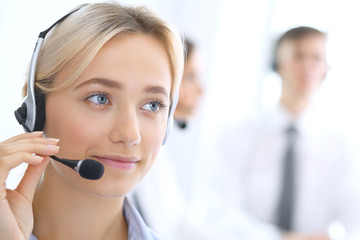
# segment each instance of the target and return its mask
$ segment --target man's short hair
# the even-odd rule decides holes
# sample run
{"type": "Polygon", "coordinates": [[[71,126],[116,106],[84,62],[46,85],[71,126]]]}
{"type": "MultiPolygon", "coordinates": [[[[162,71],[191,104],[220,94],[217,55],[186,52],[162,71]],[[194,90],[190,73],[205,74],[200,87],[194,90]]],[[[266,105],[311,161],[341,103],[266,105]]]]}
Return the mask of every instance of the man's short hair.
{"type": "Polygon", "coordinates": [[[274,49],[275,49],[273,57],[273,62],[272,67],[274,71],[278,71],[278,65],[277,58],[279,50],[282,44],[287,41],[290,41],[302,39],[306,37],[316,35],[326,37],[325,33],[317,29],[310,27],[301,26],[299,27],[293,28],[284,33],[277,41],[274,49]]]}

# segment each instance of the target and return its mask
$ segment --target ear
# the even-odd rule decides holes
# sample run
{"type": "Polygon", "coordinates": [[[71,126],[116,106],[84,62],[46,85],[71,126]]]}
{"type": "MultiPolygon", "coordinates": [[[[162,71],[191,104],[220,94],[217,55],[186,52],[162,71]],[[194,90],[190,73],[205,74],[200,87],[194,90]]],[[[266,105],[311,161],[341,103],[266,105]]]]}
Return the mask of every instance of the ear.
{"type": "Polygon", "coordinates": [[[32,96],[27,96],[21,106],[14,113],[17,120],[24,128],[26,132],[39,131],[43,130],[43,129],[45,122],[45,94],[37,90],[35,90],[35,96],[36,97],[32,96]],[[34,97],[35,101],[36,102],[33,102],[33,97],[34,97]]]}

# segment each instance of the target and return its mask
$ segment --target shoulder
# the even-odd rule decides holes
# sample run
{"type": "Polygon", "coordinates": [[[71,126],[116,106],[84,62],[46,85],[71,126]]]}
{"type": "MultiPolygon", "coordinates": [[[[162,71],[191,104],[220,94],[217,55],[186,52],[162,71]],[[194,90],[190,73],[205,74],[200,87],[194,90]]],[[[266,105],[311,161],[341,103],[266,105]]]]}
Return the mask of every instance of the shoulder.
{"type": "Polygon", "coordinates": [[[139,213],[129,200],[126,197],[124,200],[124,206],[123,208],[124,216],[128,224],[128,240],[136,240],[140,239],[147,240],[160,240],[160,238],[147,226],[139,213]]]}
{"type": "Polygon", "coordinates": [[[280,114],[278,108],[273,107],[271,108],[265,109],[261,111],[260,110],[246,116],[240,119],[229,122],[223,125],[220,129],[220,136],[224,136],[228,137],[230,136],[234,137],[235,136],[250,135],[259,131],[263,131],[264,129],[272,126],[277,123],[280,114]]]}
{"type": "Polygon", "coordinates": [[[151,240],[166,240],[164,239],[159,236],[157,236],[159,235],[155,233],[152,229],[148,228],[151,238],[151,240]]]}
{"type": "Polygon", "coordinates": [[[251,142],[256,141],[258,137],[263,135],[263,134],[268,128],[272,128],[271,125],[271,120],[273,120],[270,112],[266,111],[267,112],[262,112],[250,115],[239,120],[234,121],[227,123],[219,128],[218,135],[218,139],[219,145],[225,148],[229,147],[231,148],[234,143],[237,149],[240,146],[244,146],[251,142]]]}

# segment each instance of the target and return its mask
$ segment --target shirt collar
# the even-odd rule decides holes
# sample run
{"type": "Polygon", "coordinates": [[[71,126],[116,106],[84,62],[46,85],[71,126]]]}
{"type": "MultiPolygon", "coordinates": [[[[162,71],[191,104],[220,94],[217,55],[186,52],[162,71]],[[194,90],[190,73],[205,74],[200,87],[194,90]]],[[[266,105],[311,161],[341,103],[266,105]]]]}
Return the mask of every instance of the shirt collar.
{"type": "Polygon", "coordinates": [[[297,130],[299,137],[308,139],[313,138],[314,134],[323,134],[327,132],[333,128],[331,121],[330,122],[328,118],[332,116],[324,111],[324,107],[318,99],[314,97],[311,102],[308,108],[302,113],[295,117],[280,103],[276,105],[273,118],[275,122],[274,123],[278,129],[282,129],[283,133],[285,131],[286,127],[293,123],[297,130]]]}
{"type": "Polygon", "coordinates": [[[124,216],[128,224],[128,240],[136,240],[141,239],[150,240],[155,239],[153,234],[151,230],[148,228],[140,215],[133,205],[131,204],[127,198],[124,199],[124,203],[123,210],[124,216]]]}
{"type": "Polygon", "coordinates": [[[278,126],[279,130],[285,133],[286,129],[291,125],[295,127],[298,135],[300,136],[304,136],[305,137],[308,133],[308,131],[311,131],[310,126],[311,128],[311,124],[308,123],[312,121],[309,118],[311,110],[311,106],[302,113],[297,116],[292,115],[281,103],[276,104],[275,112],[275,116],[273,116],[274,120],[278,126]]]}

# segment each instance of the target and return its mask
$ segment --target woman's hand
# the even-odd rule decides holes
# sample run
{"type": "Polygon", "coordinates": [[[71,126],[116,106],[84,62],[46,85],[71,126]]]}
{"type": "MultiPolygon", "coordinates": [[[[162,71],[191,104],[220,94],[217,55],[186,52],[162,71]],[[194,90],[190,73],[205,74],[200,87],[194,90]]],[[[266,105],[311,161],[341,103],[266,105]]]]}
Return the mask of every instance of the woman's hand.
{"type": "Polygon", "coordinates": [[[27,240],[31,235],[33,228],[33,218],[32,203],[36,187],[45,168],[49,161],[49,156],[57,154],[59,150],[58,143],[59,139],[43,138],[41,132],[34,132],[21,134],[4,141],[0,143],[0,240],[6,240],[11,239],[18,240],[27,240]],[[19,165],[24,162],[29,164],[24,176],[15,190],[6,189],[5,182],[10,170],[19,165]]]}

